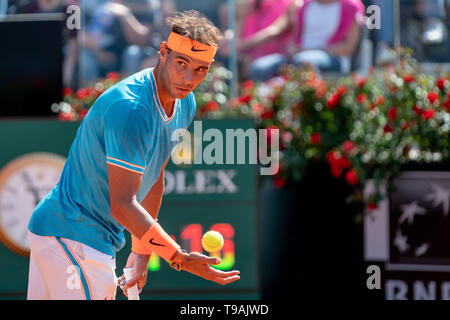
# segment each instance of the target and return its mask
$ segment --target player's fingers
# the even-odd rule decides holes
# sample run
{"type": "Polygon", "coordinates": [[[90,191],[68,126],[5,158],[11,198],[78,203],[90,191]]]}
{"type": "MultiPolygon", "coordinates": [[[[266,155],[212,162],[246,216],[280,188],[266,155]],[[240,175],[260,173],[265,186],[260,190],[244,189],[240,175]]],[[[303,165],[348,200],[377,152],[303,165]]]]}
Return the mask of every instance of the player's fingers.
{"type": "Polygon", "coordinates": [[[240,271],[236,270],[231,271],[227,272],[222,271],[211,268],[213,270],[210,270],[209,275],[206,277],[207,279],[223,285],[233,282],[240,279],[240,271]]]}
{"type": "Polygon", "coordinates": [[[224,279],[223,278],[223,283],[224,285],[227,284],[234,282],[240,279],[240,276],[238,275],[233,275],[235,276],[228,277],[224,279]]]}
{"type": "Polygon", "coordinates": [[[136,284],[137,284],[138,279],[135,277],[130,278],[132,279],[127,280],[125,285],[123,287],[124,290],[126,290],[130,288],[136,284]]]}
{"type": "Polygon", "coordinates": [[[212,272],[214,276],[224,278],[234,276],[240,274],[240,271],[238,270],[228,271],[224,271],[218,270],[211,268],[212,269],[211,272],[212,272]]]}
{"type": "Polygon", "coordinates": [[[122,275],[119,279],[118,277],[117,283],[118,281],[118,285],[121,289],[124,295],[128,298],[127,293],[127,292],[124,288],[124,287],[126,283],[126,281],[124,275],[122,275]]]}
{"type": "Polygon", "coordinates": [[[138,289],[142,289],[145,286],[147,278],[148,277],[145,276],[141,277],[140,280],[139,278],[137,282],[138,286],[138,289]]]}
{"type": "Polygon", "coordinates": [[[219,277],[212,280],[222,285],[225,285],[236,281],[240,279],[240,277],[239,275],[235,275],[233,276],[232,276],[224,278],[219,277]]]}
{"type": "Polygon", "coordinates": [[[122,289],[126,282],[124,275],[120,276],[122,277],[117,278],[117,285],[122,289]]]}

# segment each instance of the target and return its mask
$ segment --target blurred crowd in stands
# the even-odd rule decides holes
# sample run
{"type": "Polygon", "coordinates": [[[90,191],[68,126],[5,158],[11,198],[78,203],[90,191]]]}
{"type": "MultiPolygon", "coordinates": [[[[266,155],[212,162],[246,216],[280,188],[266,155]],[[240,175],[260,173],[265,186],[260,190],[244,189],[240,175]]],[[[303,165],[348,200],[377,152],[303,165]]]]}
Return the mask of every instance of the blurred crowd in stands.
{"type": "MultiPolygon", "coordinates": [[[[81,6],[82,22],[80,30],[65,30],[64,61],[64,86],[75,87],[94,81],[112,71],[126,75],[155,65],[157,61],[157,52],[161,42],[171,33],[163,20],[176,11],[195,9],[203,13],[221,29],[225,36],[215,61],[226,66],[230,55],[236,53],[240,79],[266,80],[276,75],[281,65],[288,63],[313,67],[318,71],[345,74],[358,68],[358,55],[372,55],[375,66],[393,62],[395,9],[393,0],[235,0],[234,27],[229,24],[229,5],[227,0],[7,0],[6,14],[65,12],[68,6],[75,4],[81,6]],[[369,30],[366,25],[367,7],[376,4],[380,9],[381,29],[369,30]],[[370,40],[373,45],[370,52],[364,51],[363,40],[370,40]]],[[[401,46],[412,48],[418,61],[450,62],[448,32],[450,25],[450,0],[400,0],[400,33],[401,46]]]]}

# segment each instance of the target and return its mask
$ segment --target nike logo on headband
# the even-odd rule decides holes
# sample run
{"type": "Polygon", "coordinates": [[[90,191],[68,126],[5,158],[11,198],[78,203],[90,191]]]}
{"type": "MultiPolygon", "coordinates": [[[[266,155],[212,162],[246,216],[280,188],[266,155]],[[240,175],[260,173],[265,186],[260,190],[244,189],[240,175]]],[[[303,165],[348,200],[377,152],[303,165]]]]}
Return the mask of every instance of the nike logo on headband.
{"type": "Polygon", "coordinates": [[[191,51],[196,52],[204,51],[208,51],[209,50],[205,50],[195,49],[194,46],[192,46],[191,51]]]}

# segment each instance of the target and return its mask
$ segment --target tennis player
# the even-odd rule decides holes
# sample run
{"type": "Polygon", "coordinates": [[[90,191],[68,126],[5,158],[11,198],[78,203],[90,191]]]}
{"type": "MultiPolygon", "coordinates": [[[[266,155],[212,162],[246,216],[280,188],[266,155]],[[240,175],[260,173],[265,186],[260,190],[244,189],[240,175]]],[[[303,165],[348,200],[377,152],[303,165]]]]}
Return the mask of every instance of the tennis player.
{"type": "Polygon", "coordinates": [[[193,252],[187,253],[164,231],[157,221],[164,188],[164,169],[174,148],[179,141],[172,138],[173,134],[181,136],[193,119],[196,111],[196,105],[192,91],[203,81],[213,61],[221,36],[219,30],[205,17],[192,10],[176,14],[167,20],[172,27],[172,33],[160,47],[158,65],[153,69],[149,68],[132,75],[105,91],[96,101],[79,127],[58,183],[37,206],[29,223],[30,267],[27,299],[115,299],[117,284],[115,269],[115,254],[125,245],[124,228],[132,234],[132,249],[125,267],[132,267],[135,275],[123,287],[124,291],[137,283],[139,290],[145,285],[150,254],[153,252],[169,262],[170,266],[177,270],[183,270],[223,285],[239,280],[239,271],[219,271],[210,265],[220,264],[220,259],[193,252]]]}

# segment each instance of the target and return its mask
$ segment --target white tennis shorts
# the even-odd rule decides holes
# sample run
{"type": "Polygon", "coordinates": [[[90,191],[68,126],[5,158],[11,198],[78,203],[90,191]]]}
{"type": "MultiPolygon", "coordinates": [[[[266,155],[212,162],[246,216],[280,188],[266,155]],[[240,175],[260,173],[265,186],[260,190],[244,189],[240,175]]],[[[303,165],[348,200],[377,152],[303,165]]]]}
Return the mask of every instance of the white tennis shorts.
{"type": "Polygon", "coordinates": [[[117,281],[115,272],[116,264],[115,258],[79,242],[63,238],[36,235],[28,231],[29,246],[31,250],[29,272],[27,300],[115,300],[117,281]]]}

